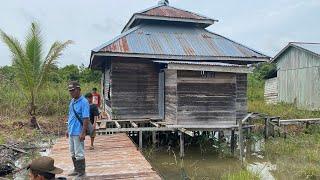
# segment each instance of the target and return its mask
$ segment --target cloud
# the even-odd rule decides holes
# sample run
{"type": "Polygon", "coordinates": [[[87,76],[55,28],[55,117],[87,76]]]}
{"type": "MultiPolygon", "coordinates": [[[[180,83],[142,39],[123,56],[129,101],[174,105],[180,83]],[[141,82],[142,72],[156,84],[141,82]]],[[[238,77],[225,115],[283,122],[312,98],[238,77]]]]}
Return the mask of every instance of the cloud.
{"type": "MultiPolygon", "coordinates": [[[[157,4],[157,1],[143,0],[110,0],[106,1],[96,0],[58,0],[54,1],[46,0],[31,0],[27,1],[15,0],[11,0],[1,5],[0,17],[6,17],[1,19],[0,26],[4,31],[10,33],[22,41],[32,21],[36,20],[40,23],[45,39],[47,47],[56,40],[64,41],[70,39],[77,43],[66,49],[64,57],[61,60],[60,66],[71,64],[89,64],[90,50],[110,40],[119,35],[122,29],[133,13],[137,12],[157,4]]],[[[274,55],[289,41],[315,41],[320,42],[320,38],[319,34],[320,24],[316,23],[320,18],[319,10],[320,6],[320,0],[280,0],[258,1],[247,0],[239,1],[235,0],[231,1],[193,0],[170,0],[170,5],[205,15],[205,16],[219,19],[219,22],[208,29],[238,42],[269,55],[274,55]]],[[[0,66],[10,64],[10,53],[3,43],[0,43],[0,66]]]]}

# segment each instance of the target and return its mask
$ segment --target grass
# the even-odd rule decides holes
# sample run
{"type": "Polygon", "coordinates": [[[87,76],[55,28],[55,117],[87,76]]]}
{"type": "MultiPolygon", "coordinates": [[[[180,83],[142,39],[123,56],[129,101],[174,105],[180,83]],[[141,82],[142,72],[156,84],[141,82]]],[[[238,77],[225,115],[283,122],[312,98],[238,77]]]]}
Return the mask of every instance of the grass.
{"type": "MultiPolygon", "coordinates": [[[[68,108],[69,102],[71,98],[67,89],[67,82],[63,83],[51,83],[46,85],[39,94],[38,98],[36,100],[37,110],[37,114],[45,116],[62,115],[66,115],[68,108]]],[[[12,83],[0,83],[0,117],[22,117],[28,115],[28,103],[22,92],[12,83]]],[[[98,85],[94,83],[86,83],[82,85],[82,93],[90,92],[93,87],[98,87],[98,85]]]]}
{"type": "Polygon", "coordinates": [[[260,180],[260,179],[259,175],[254,174],[246,170],[240,170],[240,171],[232,173],[230,173],[223,175],[221,179],[224,180],[260,180]]]}
{"type": "MultiPolygon", "coordinates": [[[[286,139],[279,137],[269,139],[265,144],[265,152],[266,158],[270,160],[272,163],[277,165],[277,169],[272,173],[279,179],[286,179],[287,177],[291,177],[295,179],[320,179],[320,126],[311,126],[308,130],[301,127],[294,126],[289,128],[289,134],[286,139]]],[[[320,111],[311,111],[298,109],[292,104],[280,103],[273,105],[266,104],[263,97],[264,87],[264,81],[258,81],[253,75],[249,76],[248,91],[248,107],[249,111],[263,113],[272,116],[279,116],[283,119],[320,118],[320,111]]]]}
{"type": "Polygon", "coordinates": [[[249,75],[248,80],[248,111],[253,112],[257,112],[269,115],[270,116],[280,116],[282,120],[283,119],[288,119],[293,118],[297,119],[304,118],[319,118],[320,116],[320,111],[311,111],[298,109],[294,104],[280,103],[274,105],[266,104],[264,101],[264,80],[257,80],[254,75],[249,75]]]}
{"type": "Polygon", "coordinates": [[[0,134],[0,144],[3,144],[7,142],[11,142],[11,141],[24,143],[25,142],[32,142],[33,140],[37,141],[38,140],[44,140],[49,139],[55,136],[63,135],[66,129],[65,121],[67,121],[65,119],[57,116],[53,116],[49,117],[38,117],[38,122],[42,129],[43,133],[36,129],[30,128],[28,123],[28,119],[14,118],[1,119],[0,124],[1,129],[0,134]]]}
{"type": "Polygon", "coordinates": [[[282,120],[283,119],[293,119],[312,118],[319,118],[320,116],[320,111],[314,111],[302,110],[297,108],[292,104],[281,103],[273,105],[266,104],[264,101],[249,101],[248,104],[248,110],[251,112],[257,112],[267,114],[270,116],[280,116],[282,120]]]}
{"type": "Polygon", "coordinates": [[[5,143],[5,139],[3,135],[1,133],[0,136],[0,144],[4,144],[5,143]]]}
{"type": "Polygon", "coordinates": [[[275,138],[270,140],[266,142],[265,147],[266,157],[272,161],[273,163],[277,164],[277,170],[274,174],[285,174],[293,176],[299,179],[320,179],[320,126],[312,126],[311,127],[294,135],[289,135],[286,139],[282,138],[275,138]]]}

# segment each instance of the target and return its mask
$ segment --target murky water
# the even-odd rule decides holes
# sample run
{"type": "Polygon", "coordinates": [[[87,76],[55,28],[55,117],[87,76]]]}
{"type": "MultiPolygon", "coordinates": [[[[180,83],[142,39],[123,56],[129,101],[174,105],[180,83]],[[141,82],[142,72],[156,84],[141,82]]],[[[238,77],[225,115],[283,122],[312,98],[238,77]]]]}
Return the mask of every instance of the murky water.
{"type": "MultiPolygon", "coordinates": [[[[22,170],[16,173],[8,175],[5,178],[17,180],[25,180],[29,179],[28,175],[28,171],[25,169],[23,168],[25,167],[34,159],[41,156],[48,156],[50,152],[50,148],[42,148],[40,149],[36,149],[28,154],[24,156],[23,156],[16,161],[15,160],[15,165],[18,169],[22,169],[22,170]]],[[[42,142],[37,144],[35,144],[39,147],[49,147],[52,142],[42,142]]]]}
{"type": "MultiPolygon", "coordinates": [[[[174,152],[169,152],[164,150],[151,153],[150,154],[150,150],[146,150],[144,153],[151,164],[154,168],[163,178],[167,180],[192,179],[220,179],[228,174],[237,172],[241,170],[241,163],[236,157],[226,156],[220,153],[214,152],[208,152],[202,155],[199,147],[194,147],[186,150],[185,158],[182,161],[179,157],[179,151],[177,150],[174,152]]],[[[276,167],[266,160],[261,153],[263,141],[259,141],[248,146],[251,148],[246,150],[248,155],[247,154],[246,162],[248,163],[247,170],[254,173],[259,175],[263,180],[271,180],[275,179],[272,174],[271,171],[276,169],[276,167]]]]}
{"type": "Polygon", "coordinates": [[[182,161],[178,156],[178,151],[176,157],[171,151],[171,154],[165,151],[156,152],[151,156],[148,159],[154,168],[156,170],[162,175],[164,179],[219,179],[226,173],[234,172],[240,170],[241,166],[238,160],[233,158],[223,158],[214,153],[211,154],[207,153],[202,156],[199,150],[198,151],[196,148],[186,151],[185,157],[182,161]]]}

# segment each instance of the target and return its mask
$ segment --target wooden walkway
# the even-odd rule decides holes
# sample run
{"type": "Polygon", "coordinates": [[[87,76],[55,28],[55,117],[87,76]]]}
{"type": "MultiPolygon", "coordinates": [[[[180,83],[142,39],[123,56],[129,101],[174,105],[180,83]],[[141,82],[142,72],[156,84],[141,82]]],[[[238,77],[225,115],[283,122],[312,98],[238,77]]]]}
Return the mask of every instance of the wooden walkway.
{"type": "MultiPolygon", "coordinates": [[[[139,179],[146,180],[161,179],[159,175],[154,171],[148,161],[144,157],[131,140],[126,134],[123,133],[119,134],[107,135],[101,136],[97,136],[95,140],[95,150],[88,150],[90,141],[89,137],[86,137],[85,144],[86,167],[87,177],[86,179],[139,179]]],[[[50,157],[54,158],[56,166],[62,168],[64,171],[62,176],[68,177],[66,176],[73,168],[71,159],[68,148],[68,141],[64,138],[60,138],[55,144],[51,150],[50,157]]]]}

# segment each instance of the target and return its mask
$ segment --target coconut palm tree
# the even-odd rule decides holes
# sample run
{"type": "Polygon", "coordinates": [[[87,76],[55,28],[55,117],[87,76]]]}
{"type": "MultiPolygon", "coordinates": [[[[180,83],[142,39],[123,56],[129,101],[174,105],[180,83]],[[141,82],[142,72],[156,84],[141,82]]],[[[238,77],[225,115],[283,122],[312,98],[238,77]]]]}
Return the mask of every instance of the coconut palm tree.
{"type": "Polygon", "coordinates": [[[0,30],[0,37],[7,46],[11,52],[12,56],[12,65],[15,72],[16,82],[29,102],[29,113],[31,116],[31,124],[34,126],[36,122],[35,115],[36,117],[36,103],[37,97],[43,86],[46,82],[52,66],[56,64],[58,59],[62,54],[63,50],[73,41],[69,40],[65,42],[56,41],[52,45],[45,57],[44,54],[44,44],[40,29],[37,23],[33,22],[31,26],[30,30],[26,36],[24,46],[15,37],[11,36],[0,30]]]}

